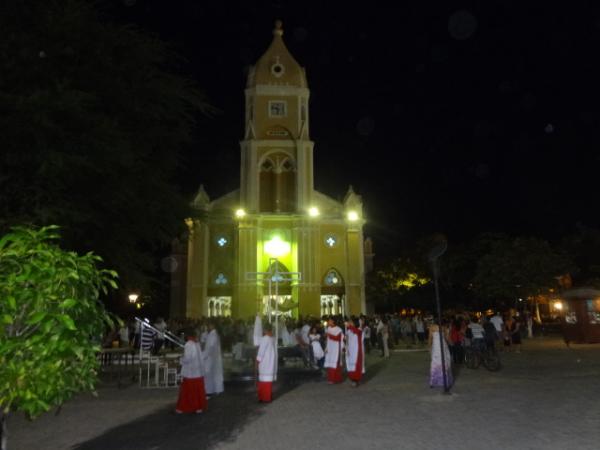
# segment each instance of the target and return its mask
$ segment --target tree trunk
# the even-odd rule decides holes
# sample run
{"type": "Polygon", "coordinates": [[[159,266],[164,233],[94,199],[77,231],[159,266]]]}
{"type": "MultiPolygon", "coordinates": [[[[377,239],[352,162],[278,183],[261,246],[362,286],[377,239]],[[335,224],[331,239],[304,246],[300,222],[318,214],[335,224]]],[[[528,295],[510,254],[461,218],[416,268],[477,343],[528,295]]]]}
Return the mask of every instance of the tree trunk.
{"type": "Polygon", "coordinates": [[[0,423],[0,450],[7,450],[7,420],[8,414],[3,411],[0,414],[1,414],[0,423]]]}

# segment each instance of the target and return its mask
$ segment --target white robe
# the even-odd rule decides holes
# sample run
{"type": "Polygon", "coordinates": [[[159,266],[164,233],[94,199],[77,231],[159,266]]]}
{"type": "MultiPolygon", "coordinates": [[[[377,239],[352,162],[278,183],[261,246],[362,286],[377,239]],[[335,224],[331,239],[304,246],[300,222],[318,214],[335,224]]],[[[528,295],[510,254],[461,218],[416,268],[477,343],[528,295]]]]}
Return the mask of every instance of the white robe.
{"type": "Polygon", "coordinates": [[[204,370],[202,350],[199,344],[192,340],[188,340],[185,344],[184,349],[184,353],[180,360],[182,368],[181,369],[181,376],[184,378],[199,378],[204,376],[204,370]]]}
{"type": "Polygon", "coordinates": [[[255,319],[255,321],[253,333],[253,344],[254,346],[258,346],[262,337],[262,322],[261,318],[258,314],[255,319]]]}
{"type": "MultiPolygon", "coordinates": [[[[343,340],[337,341],[331,339],[327,336],[327,345],[326,350],[324,367],[329,368],[337,368],[340,360],[341,355],[341,351],[344,345],[343,340]]],[[[341,336],[342,332],[341,328],[337,326],[332,327],[328,327],[326,330],[327,334],[330,334],[334,336],[341,336]]]]}
{"type": "Polygon", "coordinates": [[[271,382],[277,380],[277,362],[276,351],[274,343],[274,339],[272,336],[264,335],[261,339],[259,345],[257,356],[256,358],[258,362],[258,380],[262,382],[271,382]]]}
{"type": "Polygon", "coordinates": [[[314,357],[315,360],[321,360],[325,355],[325,354],[321,345],[320,340],[320,335],[318,334],[312,334],[310,335],[309,336],[309,340],[310,339],[314,357]]]}
{"type": "MultiPolygon", "coordinates": [[[[346,335],[347,346],[346,349],[346,366],[348,372],[353,372],[356,370],[356,366],[358,357],[359,347],[359,342],[358,335],[351,331],[352,330],[347,330],[346,335]]],[[[361,340],[360,345],[362,345],[362,373],[365,373],[365,369],[364,346],[364,340],[361,332],[361,340]]]]}
{"type": "Polygon", "coordinates": [[[218,394],[224,391],[223,378],[223,368],[219,335],[217,333],[214,329],[207,334],[204,354],[205,362],[205,389],[207,394],[218,394]]]}
{"type": "Polygon", "coordinates": [[[280,333],[280,337],[282,341],[282,345],[288,347],[286,346],[290,346],[290,335],[284,322],[281,326],[280,333]]]}

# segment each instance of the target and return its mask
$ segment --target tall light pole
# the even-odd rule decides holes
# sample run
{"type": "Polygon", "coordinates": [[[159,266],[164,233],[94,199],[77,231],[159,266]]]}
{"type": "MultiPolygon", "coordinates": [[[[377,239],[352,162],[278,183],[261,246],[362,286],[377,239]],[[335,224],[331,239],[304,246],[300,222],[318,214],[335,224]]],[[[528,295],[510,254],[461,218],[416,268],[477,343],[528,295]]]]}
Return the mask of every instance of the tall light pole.
{"type": "Polygon", "coordinates": [[[446,371],[445,357],[443,335],[439,289],[439,285],[438,281],[439,275],[439,268],[438,259],[447,251],[447,242],[445,238],[439,241],[429,252],[428,258],[432,265],[433,270],[435,291],[438,322],[438,329],[442,368],[442,372],[444,388],[444,393],[449,394],[450,392],[446,371]]]}

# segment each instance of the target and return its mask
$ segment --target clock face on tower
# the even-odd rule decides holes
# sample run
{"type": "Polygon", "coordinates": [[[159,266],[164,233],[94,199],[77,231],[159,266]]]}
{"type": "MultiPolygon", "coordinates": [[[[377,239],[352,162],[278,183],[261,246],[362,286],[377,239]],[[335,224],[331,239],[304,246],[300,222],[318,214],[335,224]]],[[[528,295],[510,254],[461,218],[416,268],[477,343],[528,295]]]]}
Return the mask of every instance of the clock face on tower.
{"type": "Polygon", "coordinates": [[[286,115],[286,102],[282,101],[270,101],[269,104],[269,116],[272,117],[285,117],[286,115]]]}

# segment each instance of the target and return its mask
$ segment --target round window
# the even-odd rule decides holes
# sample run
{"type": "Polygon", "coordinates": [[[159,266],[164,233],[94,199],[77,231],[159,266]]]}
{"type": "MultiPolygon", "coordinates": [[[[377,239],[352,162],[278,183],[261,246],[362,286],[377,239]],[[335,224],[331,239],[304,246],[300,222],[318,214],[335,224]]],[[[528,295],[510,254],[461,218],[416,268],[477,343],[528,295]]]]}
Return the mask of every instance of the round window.
{"type": "Polygon", "coordinates": [[[283,64],[277,63],[271,67],[271,71],[274,76],[278,77],[282,76],[285,71],[283,64]]]}

